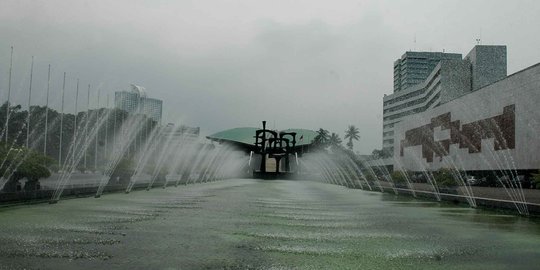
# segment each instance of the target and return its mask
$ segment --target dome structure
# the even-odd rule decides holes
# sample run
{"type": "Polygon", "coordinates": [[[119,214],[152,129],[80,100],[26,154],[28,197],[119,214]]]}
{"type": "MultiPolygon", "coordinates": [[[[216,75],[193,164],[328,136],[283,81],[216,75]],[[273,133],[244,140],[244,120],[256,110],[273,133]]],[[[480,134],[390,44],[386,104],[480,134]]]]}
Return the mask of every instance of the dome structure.
{"type": "MultiPolygon", "coordinates": [[[[251,149],[255,147],[255,139],[256,131],[261,128],[249,127],[241,127],[239,128],[234,128],[218,132],[214,134],[210,135],[206,137],[207,139],[221,143],[229,143],[245,149],[251,149]]],[[[316,131],[305,129],[286,129],[279,132],[296,132],[296,147],[299,147],[312,144],[313,141],[317,135],[316,131]]]]}

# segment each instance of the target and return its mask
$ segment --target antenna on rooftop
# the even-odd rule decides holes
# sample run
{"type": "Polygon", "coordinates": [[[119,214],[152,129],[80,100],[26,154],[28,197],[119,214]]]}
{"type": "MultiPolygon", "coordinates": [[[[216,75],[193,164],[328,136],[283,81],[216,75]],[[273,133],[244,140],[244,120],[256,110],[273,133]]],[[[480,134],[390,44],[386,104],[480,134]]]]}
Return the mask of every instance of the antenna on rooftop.
{"type": "Polygon", "coordinates": [[[482,41],[481,43],[482,37],[482,30],[480,27],[479,36],[480,37],[476,38],[477,45],[482,45],[482,41]]]}

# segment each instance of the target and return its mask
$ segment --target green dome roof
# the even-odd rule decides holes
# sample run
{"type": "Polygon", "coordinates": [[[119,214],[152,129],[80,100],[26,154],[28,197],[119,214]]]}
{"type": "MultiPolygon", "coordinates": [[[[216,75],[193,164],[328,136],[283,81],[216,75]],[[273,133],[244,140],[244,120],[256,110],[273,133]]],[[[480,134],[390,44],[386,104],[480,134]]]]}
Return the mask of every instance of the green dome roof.
{"type": "Polygon", "coordinates": [[[219,140],[236,142],[244,144],[253,145],[255,144],[255,133],[258,128],[250,127],[243,127],[239,128],[235,128],[226,130],[207,136],[208,139],[215,140],[219,140]]]}
{"type": "Polygon", "coordinates": [[[285,129],[287,130],[282,130],[282,132],[295,132],[297,133],[296,138],[297,142],[296,145],[298,146],[303,145],[307,145],[311,144],[317,135],[316,131],[305,129],[285,129]]]}
{"type": "MultiPolygon", "coordinates": [[[[226,130],[207,136],[207,138],[211,140],[222,141],[227,141],[234,142],[251,146],[255,144],[255,137],[256,131],[261,128],[247,127],[242,127],[240,128],[235,128],[226,130]]],[[[296,145],[298,146],[311,144],[314,139],[318,134],[314,131],[306,129],[287,129],[280,132],[296,132],[296,145]]]]}

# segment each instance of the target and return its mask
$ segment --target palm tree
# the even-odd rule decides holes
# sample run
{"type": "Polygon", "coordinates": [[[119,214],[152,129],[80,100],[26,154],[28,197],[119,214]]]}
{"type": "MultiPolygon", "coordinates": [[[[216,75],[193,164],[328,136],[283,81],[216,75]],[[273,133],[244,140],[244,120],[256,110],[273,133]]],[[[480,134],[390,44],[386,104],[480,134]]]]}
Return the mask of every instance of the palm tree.
{"type": "Polygon", "coordinates": [[[338,134],[334,133],[332,133],[328,140],[328,144],[333,148],[337,148],[341,146],[342,140],[340,139],[338,134]]]}
{"type": "Polygon", "coordinates": [[[329,137],[329,133],[328,131],[321,128],[317,131],[317,135],[314,139],[314,143],[317,145],[319,145],[323,146],[328,143],[329,137]]]}
{"type": "Polygon", "coordinates": [[[351,150],[353,150],[353,140],[357,140],[358,141],[360,137],[358,128],[357,128],[353,125],[349,125],[346,131],[345,130],[345,134],[344,138],[349,140],[347,144],[347,147],[351,150]]]}

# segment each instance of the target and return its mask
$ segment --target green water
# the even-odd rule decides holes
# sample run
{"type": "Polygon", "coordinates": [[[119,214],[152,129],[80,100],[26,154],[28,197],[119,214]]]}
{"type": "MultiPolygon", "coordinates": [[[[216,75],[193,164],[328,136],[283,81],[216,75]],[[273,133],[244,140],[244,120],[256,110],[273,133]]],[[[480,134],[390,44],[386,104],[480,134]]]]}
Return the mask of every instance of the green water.
{"type": "Polygon", "coordinates": [[[310,182],[239,180],[230,180],[221,182],[121,194],[107,194],[98,199],[91,198],[64,200],[55,205],[45,204],[0,209],[0,269],[302,269],[536,269],[540,263],[540,224],[537,220],[456,206],[423,201],[310,182]]]}

